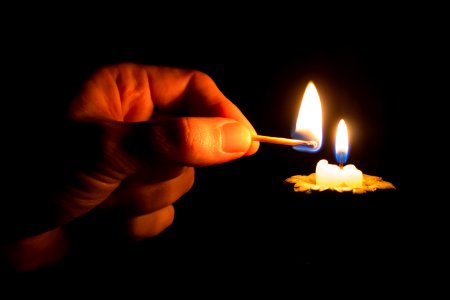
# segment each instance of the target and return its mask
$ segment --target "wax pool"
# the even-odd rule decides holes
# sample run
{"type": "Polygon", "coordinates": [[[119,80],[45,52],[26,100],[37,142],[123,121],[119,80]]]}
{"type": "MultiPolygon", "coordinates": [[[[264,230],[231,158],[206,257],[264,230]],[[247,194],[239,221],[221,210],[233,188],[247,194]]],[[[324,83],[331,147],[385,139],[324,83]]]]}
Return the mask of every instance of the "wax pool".
{"type": "Polygon", "coordinates": [[[358,170],[354,165],[350,164],[346,165],[341,168],[337,165],[333,164],[329,164],[327,160],[323,159],[317,163],[316,170],[316,185],[331,187],[342,187],[361,188],[363,184],[363,175],[362,171],[358,170]]]}

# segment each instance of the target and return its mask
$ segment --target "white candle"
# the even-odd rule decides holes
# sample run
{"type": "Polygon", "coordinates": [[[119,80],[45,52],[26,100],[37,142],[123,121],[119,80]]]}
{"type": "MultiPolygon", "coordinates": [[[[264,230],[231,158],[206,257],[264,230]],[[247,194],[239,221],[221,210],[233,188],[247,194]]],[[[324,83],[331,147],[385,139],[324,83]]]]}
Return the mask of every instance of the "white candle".
{"type": "Polygon", "coordinates": [[[341,168],[337,165],[333,164],[329,164],[327,160],[323,159],[317,163],[316,170],[316,184],[321,186],[334,187],[343,187],[360,188],[362,187],[363,177],[362,171],[358,170],[353,164],[346,165],[341,168]]]}
{"type": "Polygon", "coordinates": [[[336,137],[336,146],[335,144],[336,157],[339,162],[339,165],[329,164],[327,160],[323,159],[318,162],[316,168],[316,185],[331,187],[339,187],[362,188],[363,178],[363,173],[352,164],[344,165],[348,154],[348,133],[345,121],[341,119],[338,126],[336,137]]]}

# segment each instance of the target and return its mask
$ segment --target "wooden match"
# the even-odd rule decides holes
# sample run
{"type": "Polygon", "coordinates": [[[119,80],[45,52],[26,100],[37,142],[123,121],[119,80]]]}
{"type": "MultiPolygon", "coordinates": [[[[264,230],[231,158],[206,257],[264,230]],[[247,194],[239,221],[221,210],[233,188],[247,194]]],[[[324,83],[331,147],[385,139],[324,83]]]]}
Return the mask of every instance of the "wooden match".
{"type": "Polygon", "coordinates": [[[303,145],[310,146],[314,148],[318,147],[317,146],[317,142],[315,141],[308,141],[296,139],[292,139],[277,137],[266,136],[260,135],[255,135],[251,137],[253,141],[263,142],[276,144],[294,146],[299,145],[303,145]]]}

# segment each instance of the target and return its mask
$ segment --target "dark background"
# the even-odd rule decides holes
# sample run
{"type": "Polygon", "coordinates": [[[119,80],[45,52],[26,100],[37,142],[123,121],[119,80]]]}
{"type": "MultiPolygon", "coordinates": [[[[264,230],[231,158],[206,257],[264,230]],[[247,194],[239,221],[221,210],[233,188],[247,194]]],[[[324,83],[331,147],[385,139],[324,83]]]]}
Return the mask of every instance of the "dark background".
{"type": "MultiPolygon", "coordinates": [[[[155,274],[190,274],[193,270],[214,276],[229,271],[238,276],[266,274],[273,277],[278,272],[295,271],[314,264],[409,266],[441,263],[441,257],[434,254],[441,243],[435,239],[440,228],[433,216],[441,197],[430,183],[430,174],[433,161],[433,135],[420,122],[434,118],[428,105],[438,98],[439,74],[444,63],[440,22],[435,19],[425,27],[420,18],[387,14],[370,17],[362,13],[356,18],[315,14],[295,13],[288,7],[279,10],[223,12],[221,7],[205,13],[151,9],[124,10],[120,16],[107,11],[77,12],[69,18],[67,10],[48,19],[30,13],[24,19],[26,24],[24,32],[5,32],[3,61],[8,79],[5,88],[7,114],[4,119],[11,129],[18,126],[33,127],[54,122],[60,117],[84,80],[99,66],[121,62],[132,62],[198,69],[210,75],[224,94],[240,108],[260,134],[288,137],[307,81],[314,80],[321,98],[324,117],[324,142],[322,150],[315,154],[297,152],[286,146],[262,144],[257,154],[227,164],[198,169],[193,189],[176,203],[175,223],[158,237],[133,244],[122,245],[114,242],[114,235],[99,237],[93,232],[79,238],[83,240],[62,263],[37,272],[37,275],[82,272],[93,274],[140,271],[155,274]],[[293,175],[313,173],[318,159],[325,158],[334,163],[334,134],[340,117],[345,119],[350,132],[350,151],[348,163],[353,163],[366,174],[379,176],[395,185],[397,189],[360,195],[342,194],[327,192],[309,195],[293,192],[292,187],[284,185],[284,180],[293,175]]],[[[29,141],[29,151],[40,138],[26,136],[27,129],[6,131],[12,140],[29,141]]],[[[80,225],[90,229],[95,219],[80,225]]]]}

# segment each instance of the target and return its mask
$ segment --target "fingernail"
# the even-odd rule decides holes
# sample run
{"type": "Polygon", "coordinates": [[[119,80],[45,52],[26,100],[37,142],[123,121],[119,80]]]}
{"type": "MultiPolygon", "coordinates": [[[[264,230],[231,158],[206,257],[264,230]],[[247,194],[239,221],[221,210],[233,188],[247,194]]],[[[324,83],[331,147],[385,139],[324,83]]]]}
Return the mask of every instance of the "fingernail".
{"type": "Polygon", "coordinates": [[[228,153],[232,153],[247,152],[250,146],[251,142],[251,138],[249,130],[244,126],[237,122],[232,123],[227,123],[221,126],[222,150],[228,153]]]}

